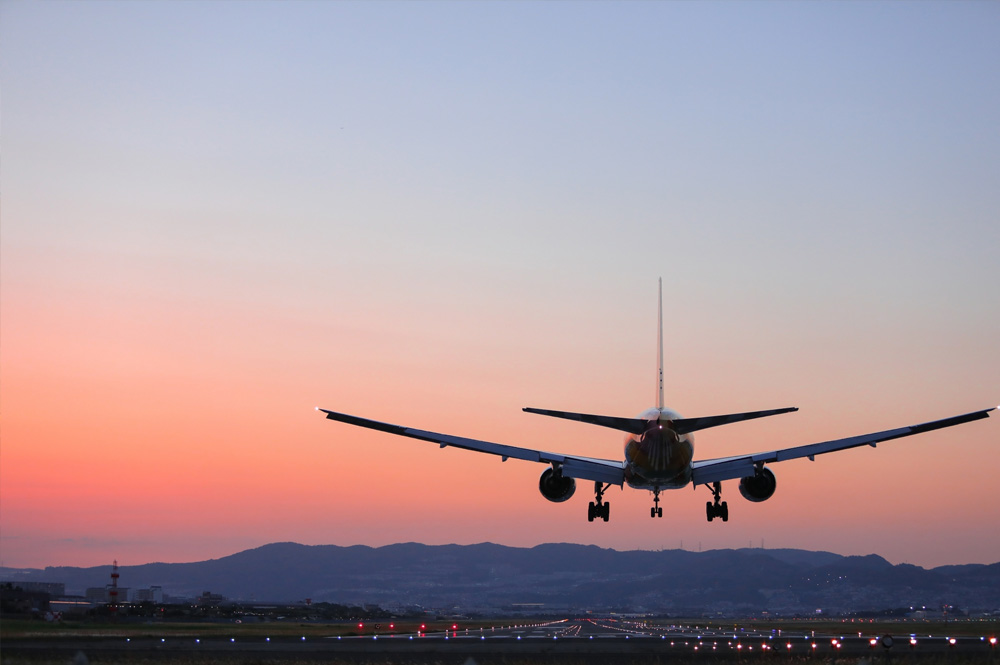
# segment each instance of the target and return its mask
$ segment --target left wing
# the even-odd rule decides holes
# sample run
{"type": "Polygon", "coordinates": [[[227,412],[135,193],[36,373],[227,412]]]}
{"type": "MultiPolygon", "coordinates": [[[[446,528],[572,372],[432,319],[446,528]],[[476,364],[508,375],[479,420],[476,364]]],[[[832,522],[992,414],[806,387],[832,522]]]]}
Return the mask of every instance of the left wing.
{"type": "Polygon", "coordinates": [[[568,455],[518,447],[415,429],[367,419],[317,408],[318,411],[325,413],[327,419],[407,437],[438,443],[441,448],[453,447],[496,455],[505,461],[509,458],[556,465],[560,468],[564,476],[619,485],[624,483],[624,462],[568,455]]]}
{"type": "Polygon", "coordinates": [[[877,443],[986,418],[997,407],[911,426],[858,436],[749,455],[692,462],[692,483],[696,485],[752,476],[759,465],[806,457],[813,461],[816,455],[843,450],[864,445],[875,447],[877,443]]]}

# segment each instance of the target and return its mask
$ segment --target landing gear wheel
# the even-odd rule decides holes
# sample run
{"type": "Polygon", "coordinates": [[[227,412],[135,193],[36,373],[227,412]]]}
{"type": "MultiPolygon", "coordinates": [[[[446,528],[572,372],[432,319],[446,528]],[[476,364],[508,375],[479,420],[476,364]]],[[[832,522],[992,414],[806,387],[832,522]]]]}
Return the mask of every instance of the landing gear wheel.
{"type": "Polygon", "coordinates": [[[712,485],[712,489],[714,501],[706,503],[706,511],[707,519],[710,523],[716,517],[721,517],[724,522],[727,522],[729,515],[727,502],[721,502],[721,482],[716,481],[712,485]]]}
{"type": "Polygon", "coordinates": [[[610,504],[603,501],[603,496],[604,492],[610,484],[606,486],[598,480],[595,484],[595,501],[589,503],[588,510],[588,521],[593,522],[596,518],[600,518],[606,522],[609,520],[610,504]]]}
{"type": "Polygon", "coordinates": [[[659,499],[660,489],[657,487],[653,489],[654,503],[653,507],[651,509],[651,517],[655,518],[658,517],[662,517],[662,508],[659,507],[659,499]]]}

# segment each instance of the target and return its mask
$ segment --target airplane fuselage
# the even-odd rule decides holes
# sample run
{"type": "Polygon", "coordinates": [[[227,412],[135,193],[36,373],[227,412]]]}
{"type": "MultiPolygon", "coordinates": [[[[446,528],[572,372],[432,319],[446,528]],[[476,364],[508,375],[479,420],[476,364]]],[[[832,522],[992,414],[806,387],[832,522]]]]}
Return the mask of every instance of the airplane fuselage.
{"type": "Polygon", "coordinates": [[[627,434],[624,441],[625,469],[625,480],[629,486],[639,489],[675,489],[684,487],[690,482],[694,440],[692,434],[678,434],[672,426],[672,422],[681,418],[680,414],[668,408],[654,408],[642,412],[637,418],[647,421],[648,427],[639,434],[627,434]]]}

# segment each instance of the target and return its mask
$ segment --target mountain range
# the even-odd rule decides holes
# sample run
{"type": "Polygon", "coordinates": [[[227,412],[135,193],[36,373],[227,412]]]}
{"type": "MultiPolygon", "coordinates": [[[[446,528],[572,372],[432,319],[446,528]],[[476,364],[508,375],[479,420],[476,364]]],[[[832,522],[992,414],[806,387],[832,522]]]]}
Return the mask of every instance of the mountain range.
{"type": "MultiPolygon", "coordinates": [[[[265,602],[325,601],[353,605],[372,604],[387,608],[421,607],[453,612],[495,611],[529,607],[543,611],[575,610],[739,613],[767,611],[785,613],[837,613],[914,607],[935,611],[945,604],[983,613],[1000,610],[1000,563],[945,566],[929,569],[907,564],[894,565],[877,555],[853,556],[789,549],[621,551],[577,544],[543,544],[529,549],[490,544],[433,546],[407,543],[376,547],[274,543],[214,560],[189,563],[153,563],[119,568],[121,586],[136,589],[159,585],[169,596],[194,598],[207,590],[234,600],[265,602]]],[[[86,588],[105,586],[110,580],[111,566],[32,569],[0,568],[0,581],[64,582],[68,594],[82,594],[86,588]]]]}

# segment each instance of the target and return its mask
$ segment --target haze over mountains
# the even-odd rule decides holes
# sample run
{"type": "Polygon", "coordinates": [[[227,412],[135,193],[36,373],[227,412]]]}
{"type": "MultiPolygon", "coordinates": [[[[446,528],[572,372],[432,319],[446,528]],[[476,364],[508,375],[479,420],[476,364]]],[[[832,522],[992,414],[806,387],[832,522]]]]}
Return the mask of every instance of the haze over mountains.
{"type": "MultiPolygon", "coordinates": [[[[407,543],[374,548],[365,546],[309,546],[292,543],[274,543],[214,560],[191,563],[157,563],[120,567],[120,585],[137,589],[160,585],[169,596],[193,598],[207,590],[234,600],[266,602],[323,601],[345,604],[375,604],[387,608],[417,607],[466,612],[501,610],[536,604],[539,611],[596,610],[683,612],[693,611],[732,612],[832,613],[914,607],[935,610],[945,604],[979,612],[1000,610],[1000,563],[945,566],[929,570],[908,564],[893,565],[877,555],[851,556],[787,549],[715,550],[699,553],[682,550],[648,551],[619,551],[575,544],[546,544],[527,549],[492,544],[431,546],[407,543]]],[[[88,587],[102,587],[109,581],[110,565],[88,568],[0,569],[0,580],[65,582],[67,593],[81,594],[88,587]]]]}

